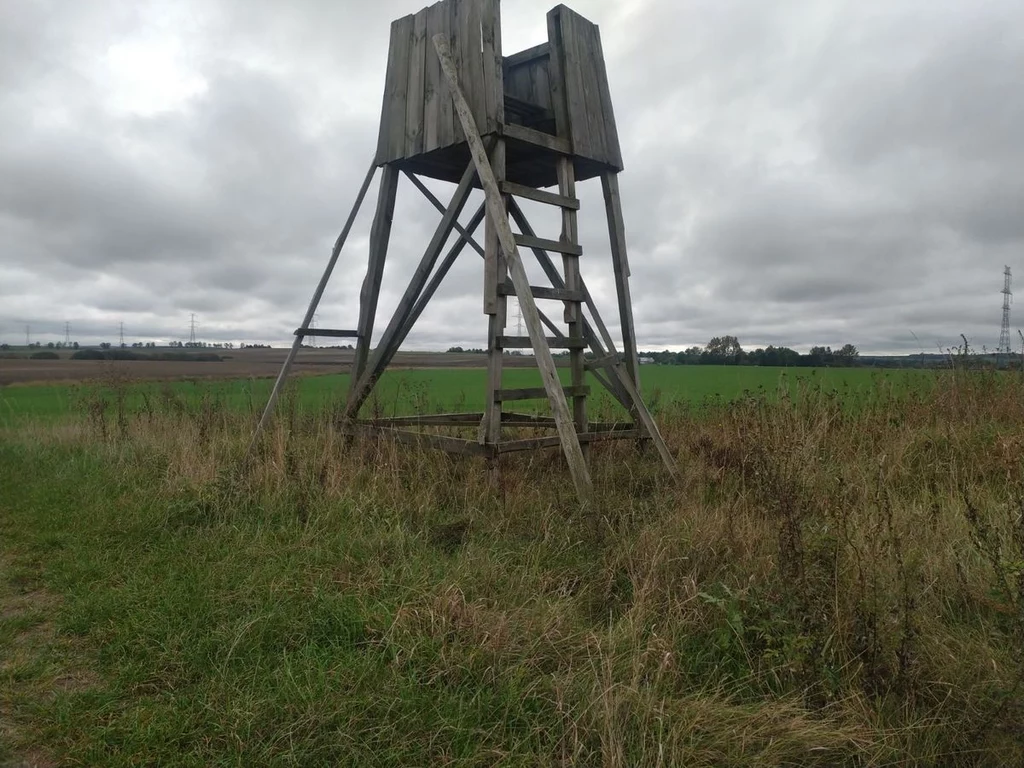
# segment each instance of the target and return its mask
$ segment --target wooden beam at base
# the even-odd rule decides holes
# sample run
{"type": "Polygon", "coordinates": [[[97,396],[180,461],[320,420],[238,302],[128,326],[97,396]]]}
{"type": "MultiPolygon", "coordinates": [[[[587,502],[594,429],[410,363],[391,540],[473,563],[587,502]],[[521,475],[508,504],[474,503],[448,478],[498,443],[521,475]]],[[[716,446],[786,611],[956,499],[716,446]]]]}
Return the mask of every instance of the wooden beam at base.
{"type": "Polygon", "coordinates": [[[522,234],[514,234],[514,240],[517,245],[529,248],[537,248],[543,250],[579,256],[583,253],[582,247],[576,244],[560,241],[553,240],[522,234]]]}
{"type": "MultiPolygon", "coordinates": [[[[531,338],[527,336],[497,336],[497,346],[502,349],[533,349],[533,344],[531,338]]],[[[549,348],[570,349],[586,349],[587,343],[583,340],[576,340],[565,337],[546,337],[549,348]]]]}
{"type": "Polygon", "coordinates": [[[360,333],[356,330],[344,330],[316,328],[298,328],[294,333],[295,336],[305,337],[310,336],[317,336],[337,338],[358,338],[360,333]]]}
{"type": "Polygon", "coordinates": [[[507,181],[499,183],[499,187],[503,193],[530,200],[569,209],[578,210],[581,202],[575,197],[570,197],[507,181]]]}
{"type": "Polygon", "coordinates": [[[346,433],[378,438],[392,439],[405,444],[417,447],[437,449],[452,453],[490,457],[495,454],[493,447],[481,445],[477,441],[427,433],[414,432],[358,422],[346,422],[341,426],[341,430],[346,433]]]}
{"type": "Polygon", "coordinates": [[[361,423],[376,426],[418,426],[475,427],[482,417],[481,411],[473,413],[455,413],[400,416],[361,420],[361,423]]]}
{"type": "MultiPolygon", "coordinates": [[[[529,438],[498,443],[494,447],[497,454],[557,447],[561,444],[557,436],[547,437],[529,438]]],[[[638,439],[642,434],[637,430],[614,431],[591,433],[580,433],[578,437],[581,443],[589,443],[612,440],[638,439]]]]}

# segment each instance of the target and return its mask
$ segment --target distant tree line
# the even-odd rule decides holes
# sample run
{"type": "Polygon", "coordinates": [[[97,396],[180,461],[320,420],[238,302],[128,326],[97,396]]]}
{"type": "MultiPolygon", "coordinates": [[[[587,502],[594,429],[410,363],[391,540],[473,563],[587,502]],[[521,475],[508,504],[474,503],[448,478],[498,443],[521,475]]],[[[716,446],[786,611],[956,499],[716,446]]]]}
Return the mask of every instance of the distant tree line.
{"type": "Polygon", "coordinates": [[[806,355],[787,347],[769,346],[748,351],[744,350],[736,336],[727,335],[712,338],[704,347],[692,346],[680,352],[663,351],[659,352],[645,351],[640,353],[641,357],[652,359],[656,363],[666,365],[740,365],[796,367],[852,367],[861,364],[859,352],[853,344],[846,344],[836,351],[827,346],[813,346],[806,355]]]}

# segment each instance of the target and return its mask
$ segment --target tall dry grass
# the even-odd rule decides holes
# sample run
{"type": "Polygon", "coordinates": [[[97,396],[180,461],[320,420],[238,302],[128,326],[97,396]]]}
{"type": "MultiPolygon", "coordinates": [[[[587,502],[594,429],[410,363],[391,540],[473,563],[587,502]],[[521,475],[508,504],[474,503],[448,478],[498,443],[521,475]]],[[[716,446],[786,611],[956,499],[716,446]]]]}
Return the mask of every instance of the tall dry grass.
{"type": "MultiPolygon", "coordinates": [[[[492,488],[481,463],[379,442],[348,443],[329,413],[305,412],[289,398],[250,462],[244,457],[254,415],[225,410],[213,399],[189,405],[170,394],[134,413],[119,412],[117,396],[88,404],[77,421],[21,432],[21,439],[102,454],[121,486],[138,472],[156,480],[146,491],[169,501],[155,524],[168,533],[198,527],[211,532],[243,526],[278,532],[282,547],[335,548],[336,558],[317,558],[301,578],[356,600],[366,609],[366,645],[385,660],[372,711],[388,712],[388,670],[411,670],[428,690],[498,689],[509,684],[532,700],[529,713],[482,715],[474,760],[608,765],[841,764],[1024,764],[1024,385],[1016,375],[955,370],[940,376],[934,389],[917,393],[879,391],[853,408],[839,396],[807,388],[791,399],[785,396],[661,409],[656,416],[683,473],[680,485],[670,486],[655,453],[620,444],[595,447],[591,462],[599,501],[581,510],[558,452],[510,457],[502,462],[500,488],[492,488]]],[[[403,737],[414,738],[423,760],[451,759],[451,739],[405,713],[403,737]]],[[[389,732],[354,719],[350,726],[371,741],[389,732]]]]}

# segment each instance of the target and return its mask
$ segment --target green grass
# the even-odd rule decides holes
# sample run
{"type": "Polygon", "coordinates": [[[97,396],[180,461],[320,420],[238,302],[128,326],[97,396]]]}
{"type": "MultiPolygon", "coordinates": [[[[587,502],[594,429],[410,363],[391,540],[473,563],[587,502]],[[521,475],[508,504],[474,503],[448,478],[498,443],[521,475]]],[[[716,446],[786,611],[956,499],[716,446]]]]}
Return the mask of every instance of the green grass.
{"type": "MultiPolygon", "coordinates": [[[[644,366],[640,375],[645,396],[660,403],[683,402],[698,404],[710,399],[734,400],[745,395],[775,395],[782,390],[795,396],[802,386],[836,392],[853,403],[889,387],[902,393],[931,386],[939,372],[907,370],[884,371],[856,368],[781,368],[734,366],[644,366]]],[[[197,380],[172,382],[64,384],[7,387],[0,390],[0,426],[24,419],[54,418],[82,409],[81,402],[101,395],[112,401],[120,395],[128,412],[139,412],[151,402],[172,397],[194,404],[205,398],[230,409],[262,409],[274,381],[267,379],[240,379],[223,381],[197,380]]],[[[389,414],[410,414],[424,408],[483,410],[486,371],[482,369],[429,369],[386,372],[374,395],[378,408],[389,414]]],[[[342,403],[349,385],[348,375],[305,376],[294,382],[296,397],[301,408],[315,410],[342,403]]],[[[541,386],[539,375],[535,369],[510,368],[505,370],[502,383],[509,388],[541,386]]],[[[592,392],[610,408],[611,397],[591,378],[592,392]]],[[[568,381],[566,369],[559,370],[564,380],[568,381]]]]}
{"type": "MultiPolygon", "coordinates": [[[[714,369],[732,390],[691,409],[666,393],[676,369],[645,368],[646,387],[661,389],[659,420],[684,481],[668,483],[655,453],[624,445],[595,448],[592,461],[600,502],[581,510],[557,453],[510,457],[502,466],[501,487],[495,491],[479,461],[408,450],[387,443],[346,443],[303,390],[300,416],[267,432],[252,465],[242,463],[252,423],[238,383],[176,386],[166,398],[157,384],[149,402],[118,417],[113,409],[90,413],[93,397],[71,397],[70,412],[46,411],[0,430],[0,764],[33,758],[42,765],[1019,765],[1024,761],[1024,390],[1019,377],[960,373],[930,379],[931,387],[900,377],[831,378],[832,386],[804,385],[791,400],[775,397],[779,379],[756,382],[734,369],[714,369]]],[[[411,372],[404,382],[432,382],[430,392],[475,382],[466,371],[411,372]]],[[[395,403],[417,396],[403,381],[390,381],[395,403]]],[[[330,378],[303,379],[333,398],[330,378]]],[[[449,408],[453,401],[425,401],[425,409],[449,408]]]]}

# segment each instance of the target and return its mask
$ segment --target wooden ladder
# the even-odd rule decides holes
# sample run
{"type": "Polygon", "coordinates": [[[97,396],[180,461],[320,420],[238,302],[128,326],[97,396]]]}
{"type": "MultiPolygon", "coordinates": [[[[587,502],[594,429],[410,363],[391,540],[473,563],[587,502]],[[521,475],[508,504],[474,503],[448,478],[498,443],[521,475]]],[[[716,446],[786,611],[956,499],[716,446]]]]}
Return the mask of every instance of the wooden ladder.
{"type": "MultiPolygon", "coordinates": [[[[583,305],[585,297],[580,277],[580,257],[582,253],[578,232],[578,213],[580,205],[575,188],[575,173],[571,158],[563,156],[555,159],[559,192],[551,192],[506,181],[503,142],[499,142],[490,158],[502,197],[502,202],[507,219],[510,196],[558,207],[561,212],[561,233],[555,240],[537,237],[533,234],[514,234],[515,245],[527,249],[538,249],[562,255],[564,287],[529,286],[534,299],[563,301],[563,320],[567,327],[566,333],[552,324],[548,329],[556,335],[547,338],[549,348],[568,350],[570,365],[570,385],[563,390],[571,401],[573,421],[578,434],[586,433],[588,427],[586,401],[589,390],[585,382],[584,356],[587,345],[583,332],[583,305]]],[[[497,443],[500,439],[503,405],[507,401],[547,398],[543,388],[509,389],[502,388],[502,372],[505,349],[534,350],[529,336],[504,335],[507,318],[507,297],[517,295],[515,287],[507,278],[507,267],[493,239],[492,227],[489,220],[486,224],[485,249],[486,253],[484,310],[490,317],[488,333],[488,371],[487,401],[479,435],[480,443],[497,443]]]]}

